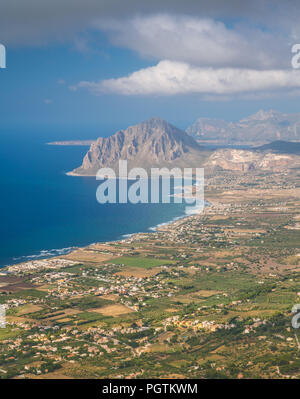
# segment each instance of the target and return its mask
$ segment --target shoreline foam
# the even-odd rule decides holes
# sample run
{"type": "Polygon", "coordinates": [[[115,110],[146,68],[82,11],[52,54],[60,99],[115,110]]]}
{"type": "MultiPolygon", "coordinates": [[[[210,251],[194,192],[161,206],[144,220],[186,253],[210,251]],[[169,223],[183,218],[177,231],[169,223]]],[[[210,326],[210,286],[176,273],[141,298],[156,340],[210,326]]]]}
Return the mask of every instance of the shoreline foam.
{"type": "MultiPolygon", "coordinates": [[[[73,246],[64,248],[56,249],[42,250],[37,254],[20,256],[12,260],[19,260],[15,263],[11,263],[0,267],[0,270],[6,268],[6,267],[24,263],[24,262],[36,259],[45,259],[54,258],[60,256],[66,255],[80,248],[87,248],[95,242],[82,246],[73,246]],[[52,253],[50,253],[54,251],[58,252],[52,255],[52,253]]],[[[123,241],[124,240],[139,234],[150,234],[159,231],[161,228],[170,226],[180,220],[187,219],[199,213],[201,207],[195,207],[195,211],[189,214],[185,208],[185,213],[182,215],[174,218],[169,221],[160,223],[154,226],[150,227],[144,232],[126,233],[119,238],[107,241],[97,241],[96,243],[111,243],[123,241]]],[[[209,205],[209,203],[205,202],[205,206],[209,205]]],[[[189,208],[192,206],[188,206],[189,208]]]]}

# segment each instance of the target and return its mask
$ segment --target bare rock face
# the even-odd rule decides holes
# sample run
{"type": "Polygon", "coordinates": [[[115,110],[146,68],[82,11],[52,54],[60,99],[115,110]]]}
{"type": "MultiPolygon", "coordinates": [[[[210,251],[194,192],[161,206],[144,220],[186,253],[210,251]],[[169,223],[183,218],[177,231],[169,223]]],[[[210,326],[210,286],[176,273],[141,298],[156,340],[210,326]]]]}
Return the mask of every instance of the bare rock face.
{"type": "Polygon", "coordinates": [[[198,118],[192,125],[187,128],[186,132],[190,135],[196,139],[201,140],[212,140],[210,141],[218,140],[226,142],[228,139],[228,132],[231,124],[224,120],[219,119],[205,118],[198,118]]]}
{"type": "Polygon", "coordinates": [[[300,158],[298,155],[290,154],[284,154],[270,153],[254,150],[250,151],[233,149],[222,149],[214,152],[207,161],[204,166],[211,168],[214,168],[218,167],[227,170],[242,172],[247,172],[253,170],[258,170],[276,172],[287,170],[287,169],[300,166],[300,158]]]}
{"type": "Polygon", "coordinates": [[[120,131],[109,137],[105,138],[99,138],[94,144],[93,142],[85,157],[81,166],[73,171],[73,174],[86,175],[95,175],[98,169],[105,167],[109,167],[117,171],[119,160],[127,160],[129,168],[136,167],[142,167],[148,170],[151,167],[175,166],[182,167],[200,167],[204,160],[210,153],[197,144],[195,140],[183,131],[173,126],[167,122],[159,118],[154,118],[147,121],[120,131]]]}
{"type": "Polygon", "coordinates": [[[222,149],[214,152],[209,158],[205,166],[212,167],[218,167],[226,170],[230,170],[244,172],[248,171],[255,168],[255,164],[258,158],[250,151],[238,150],[222,149]]]}

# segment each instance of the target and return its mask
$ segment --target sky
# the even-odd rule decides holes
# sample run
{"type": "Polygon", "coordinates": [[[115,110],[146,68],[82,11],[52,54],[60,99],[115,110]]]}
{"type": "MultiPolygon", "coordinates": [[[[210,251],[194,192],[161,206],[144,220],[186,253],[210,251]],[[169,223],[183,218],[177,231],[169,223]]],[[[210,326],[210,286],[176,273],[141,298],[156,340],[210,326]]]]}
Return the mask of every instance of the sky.
{"type": "Polygon", "coordinates": [[[6,69],[0,69],[0,119],[2,128],[45,128],[57,130],[60,139],[64,138],[64,130],[74,131],[74,138],[93,138],[98,135],[109,135],[115,131],[157,115],[184,129],[200,117],[220,118],[235,121],[254,113],[261,109],[274,109],[284,112],[300,112],[300,69],[292,68],[292,46],[300,42],[300,3],[296,0],[279,1],[253,0],[249,2],[233,0],[222,1],[168,0],[161,1],[127,0],[0,0],[0,43],[6,47],[6,69]]]}

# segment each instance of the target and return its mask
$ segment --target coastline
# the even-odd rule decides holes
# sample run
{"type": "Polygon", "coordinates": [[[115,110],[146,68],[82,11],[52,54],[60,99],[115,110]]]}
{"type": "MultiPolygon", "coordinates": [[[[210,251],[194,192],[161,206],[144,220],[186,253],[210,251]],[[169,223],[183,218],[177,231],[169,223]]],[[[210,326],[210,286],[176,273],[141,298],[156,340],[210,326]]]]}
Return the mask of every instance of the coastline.
{"type": "Polygon", "coordinates": [[[73,171],[69,171],[71,172],[67,172],[64,174],[68,176],[79,177],[96,177],[96,174],[82,174],[76,173],[73,171]]]}
{"type": "MultiPolygon", "coordinates": [[[[81,250],[89,249],[91,246],[99,244],[104,244],[108,243],[111,244],[125,241],[127,239],[133,239],[141,234],[153,234],[160,231],[167,231],[165,230],[176,228],[176,224],[189,219],[203,211],[203,208],[195,208],[195,212],[189,213],[187,212],[187,208],[191,208],[191,206],[186,206],[185,213],[170,220],[165,222],[159,223],[155,226],[149,227],[147,231],[143,231],[132,233],[125,233],[118,239],[109,240],[92,242],[86,245],[80,246],[73,246],[65,248],[44,250],[41,250],[39,254],[29,255],[25,255],[15,259],[15,260],[25,258],[22,261],[5,265],[0,267],[0,273],[5,271],[8,267],[17,265],[21,265],[35,260],[60,259],[67,255],[69,255],[76,251],[81,250]],[[58,253],[53,254],[54,250],[58,253]]],[[[205,200],[205,207],[211,204],[205,200]]]]}
{"type": "Polygon", "coordinates": [[[70,140],[68,141],[59,141],[47,142],[46,145],[59,146],[89,146],[95,142],[97,141],[95,140],[70,140]]]}
{"type": "MultiPolygon", "coordinates": [[[[75,177],[98,177],[100,179],[105,179],[108,177],[105,175],[97,175],[96,173],[94,174],[83,174],[77,173],[73,171],[69,171],[71,172],[66,172],[65,175],[75,177]]],[[[132,179],[125,177],[119,177],[117,174],[115,177],[111,177],[111,179],[116,179],[114,180],[122,179],[126,179],[132,181],[137,180],[133,178],[132,179]]]]}

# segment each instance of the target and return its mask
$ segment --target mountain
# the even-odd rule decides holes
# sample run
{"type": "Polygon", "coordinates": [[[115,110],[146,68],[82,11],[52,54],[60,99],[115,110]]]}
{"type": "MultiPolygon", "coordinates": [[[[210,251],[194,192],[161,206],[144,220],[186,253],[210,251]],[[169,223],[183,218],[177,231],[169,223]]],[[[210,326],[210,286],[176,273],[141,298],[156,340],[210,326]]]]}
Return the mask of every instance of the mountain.
{"type": "Polygon", "coordinates": [[[237,122],[227,122],[223,120],[203,118],[199,119],[185,131],[197,140],[203,142],[209,142],[219,144],[249,144],[253,145],[269,143],[276,140],[293,141],[300,141],[300,113],[289,114],[272,110],[266,111],[261,110],[254,114],[237,122]]]}
{"type": "Polygon", "coordinates": [[[204,118],[198,118],[192,125],[186,129],[186,132],[193,137],[198,140],[225,140],[226,142],[230,124],[224,120],[220,119],[204,118]]]}
{"type": "Polygon", "coordinates": [[[211,171],[220,169],[240,172],[259,171],[278,172],[282,172],[292,168],[300,168],[300,158],[298,155],[284,154],[279,154],[267,152],[263,152],[252,150],[226,149],[221,149],[213,152],[204,165],[206,169],[211,171]]]}
{"type": "Polygon", "coordinates": [[[256,148],[257,151],[271,152],[275,153],[288,154],[295,154],[300,155],[300,142],[294,142],[282,141],[278,140],[262,146],[256,148]]]}
{"type": "Polygon", "coordinates": [[[300,168],[300,143],[281,141],[275,141],[275,142],[247,150],[235,149],[221,149],[214,151],[203,166],[211,170],[221,169],[242,172],[247,172],[252,170],[276,172],[281,172],[291,168],[300,168]]]}
{"type": "MultiPolygon", "coordinates": [[[[137,125],[129,127],[125,130],[121,130],[109,137],[105,138],[101,137],[92,143],[80,166],[68,174],[86,176],[95,176],[99,168],[111,167],[118,174],[119,160],[128,160],[128,170],[134,167],[142,167],[149,173],[151,168],[158,167],[166,167],[170,168],[177,167],[205,167],[206,174],[221,169],[244,173],[253,170],[276,172],[300,167],[300,143],[278,140],[265,145],[254,147],[248,150],[223,148],[213,151],[201,146],[188,134],[159,118],[153,118],[137,125]]],[[[240,122],[248,125],[259,120],[268,122],[272,116],[273,121],[277,116],[271,110],[269,114],[261,112],[240,122]]],[[[206,120],[205,123],[210,123],[214,120],[206,120]]]]}
{"type": "Polygon", "coordinates": [[[107,138],[99,137],[96,142],[92,143],[89,150],[85,156],[81,166],[69,174],[75,175],[95,175],[99,168],[109,167],[118,172],[118,160],[127,160],[129,169],[136,167],[142,167],[148,171],[153,167],[200,167],[211,153],[199,145],[191,136],[160,118],[153,118],[134,126],[129,127],[125,130],[121,130],[107,138]]]}

